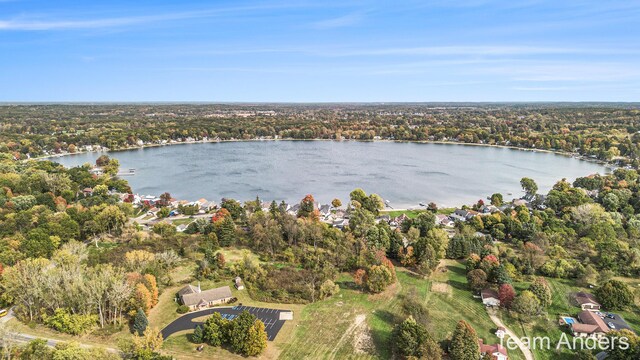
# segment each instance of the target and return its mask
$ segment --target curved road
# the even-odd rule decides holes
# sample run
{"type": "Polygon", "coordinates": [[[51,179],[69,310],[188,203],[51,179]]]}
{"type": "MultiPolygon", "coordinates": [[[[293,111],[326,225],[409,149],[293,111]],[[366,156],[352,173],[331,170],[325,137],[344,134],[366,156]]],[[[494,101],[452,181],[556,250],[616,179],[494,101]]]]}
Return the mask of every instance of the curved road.
{"type": "Polygon", "coordinates": [[[504,328],[506,333],[518,346],[521,351],[524,355],[526,360],[535,360],[534,356],[530,349],[526,346],[514,332],[504,325],[500,318],[498,318],[494,310],[487,309],[489,316],[496,326],[504,328]]]}
{"type": "Polygon", "coordinates": [[[241,314],[245,310],[255,316],[265,324],[265,330],[267,334],[267,339],[270,341],[274,340],[276,336],[284,324],[285,320],[280,320],[280,312],[291,312],[287,310],[272,309],[248,306],[238,306],[230,307],[219,307],[209,308],[188,313],[181,316],[166,326],[161,332],[164,340],[175,333],[186,330],[193,330],[196,326],[205,323],[201,321],[194,321],[195,319],[212,314],[217,312],[228,319],[234,318],[241,314]]]}

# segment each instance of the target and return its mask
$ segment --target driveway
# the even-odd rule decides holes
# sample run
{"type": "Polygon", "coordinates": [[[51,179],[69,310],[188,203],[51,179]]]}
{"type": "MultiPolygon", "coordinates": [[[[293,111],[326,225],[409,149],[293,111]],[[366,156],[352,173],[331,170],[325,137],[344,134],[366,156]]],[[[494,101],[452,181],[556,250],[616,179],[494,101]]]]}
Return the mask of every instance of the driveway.
{"type": "Polygon", "coordinates": [[[608,314],[613,316],[613,319],[607,317],[603,317],[603,320],[606,324],[613,323],[615,327],[615,330],[619,330],[626,329],[631,331],[635,333],[635,332],[621,316],[617,314],[613,313],[608,313],[608,314]]]}
{"type": "Polygon", "coordinates": [[[186,330],[193,330],[196,326],[205,323],[200,321],[193,321],[194,319],[212,314],[216,312],[220,313],[222,317],[231,320],[239,315],[245,310],[255,316],[265,324],[265,329],[267,333],[267,339],[270,341],[274,340],[276,336],[284,324],[285,320],[280,320],[280,312],[291,312],[288,310],[283,310],[243,306],[235,306],[233,307],[217,307],[188,313],[175,320],[164,328],[161,332],[164,340],[175,333],[186,330]]]}
{"type": "Polygon", "coordinates": [[[531,351],[520,339],[514,332],[504,325],[500,318],[496,314],[494,310],[488,309],[489,316],[496,326],[505,328],[506,333],[518,346],[521,351],[524,355],[526,360],[533,360],[535,359],[531,351]]]}

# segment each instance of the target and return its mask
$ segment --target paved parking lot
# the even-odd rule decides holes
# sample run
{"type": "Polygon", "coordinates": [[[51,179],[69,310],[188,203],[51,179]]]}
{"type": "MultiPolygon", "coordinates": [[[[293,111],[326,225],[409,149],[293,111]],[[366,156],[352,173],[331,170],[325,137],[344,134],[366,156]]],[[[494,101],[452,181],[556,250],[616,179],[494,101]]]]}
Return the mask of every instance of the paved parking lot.
{"type": "Polygon", "coordinates": [[[247,306],[233,306],[235,307],[213,308],[188,313],[173,321],[162,330],[162,336],[165,339],[175,333],[186,330],[192,330],[198,325],[203,324],[203,321],[193,321],[194,319],[213,314],[215,312],[219,312],[224,319],[232,320],[245,310],[255,316],[265,324],[265,329],[267,333],[267,337],[269,341],[273,341],[284,324],[285,320],[280,320],[280,312],[289,312],[289,310],[283,310],[263,308],[247,306]]]}

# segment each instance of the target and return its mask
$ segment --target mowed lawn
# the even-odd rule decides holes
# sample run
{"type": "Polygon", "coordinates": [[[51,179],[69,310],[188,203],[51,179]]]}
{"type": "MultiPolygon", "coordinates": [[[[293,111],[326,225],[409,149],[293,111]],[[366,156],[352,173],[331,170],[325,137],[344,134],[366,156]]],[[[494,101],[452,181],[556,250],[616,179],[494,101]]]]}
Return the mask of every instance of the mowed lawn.
{"type": "MultiPolygon", "coordinates": [[[[557,350],[555,348],[563,333],[567,334],[569,341],[573,340],[568,327],[558,325],[559,316],[564,315],[574,317],[580,312],[580,308],[571,304],[571,294],[581,291],[593,293],[593,289],[587,289],[576,285],[574,281],[561,279],[546,278],[552,291],[552,304],[545,315],[535,318],[527,323],[523,323],[502,310],[501,314],[504,323],[520,336],[531,338],[548,336],[551,340],[552,350],[532,349],[537,360],[573,359],[575,353],[565,348],[557,350]]],[[[625,311],[615,311],[615,313],[621,315],[637,333],[640,329],[640,308],[635,305],[625,311]]],[[[529,282],[519,282],[513,285],[518,293],[529,288],[529,282]]],[[[619,279],[637,287],[639,281],[634,279],[619,279]]]]}
{"type": "MultiPolygon", "coordinates": [[[[459,320],[465,320],[475,329],[479,337],[484,339],[485,343],[498,343],[499,339],[495,335],[496,327],[490,319],[486,309],[479,298],[475,298],[467,285],[465,266],[463,262],[451,260],[444,260],[431,277],[430,285],[426,300],[427,305],[430,310],[431,324],[430,330],[437,340],[450,338],[459,320]]],[[[524,359],[523,354],[518,350],[509,350],[509,358],[515,360],[524,359]]]]}
{"type": "MultiPolygon", "coordinates": [[[[373,295],[365,294],[355,289],[351,276],[345,274],[338,280],[341,290],[338,295],[330,299],[306,306],[302,312],[300,322],[291,341],[282,344],[281,359],[366,359],[373,358],[386,359],[391,358],[390,337],[394,325],[404,319],[401,309],[401,297],[411,289],[415,288],[424,301],[430,312],[430,331],[437,341],[443,340],[451,335],[458,321],[463,319],[470,323],[484,340],[494,343],[499,340],[494,334],[495,328],[480,300],[474,298],[466,286],[465,268],[461,262],[447,260],[443,262],[446,272],[436,271],[430,279],[424,279],[401,268],[397,268],[398,282],[381,294],[373,295]]],[[[519,351],[510,351],[510,359],[518,360],[523,358],[519,351]]]]}
{"type": "MultiPolygon", "coordinates": [[[[279,344],[292,338],[292,334],[298,323],[297,315],[301,313],[305,305],[295,304],[278,304],[255,301],[251,298],[246,290],[237,291],[230,280],[213,281],[204,279],[200,284],[203,290],[224,286],[230,286],[232,293],[238,300],[234,305],[240,304],[266,308],[292,310],[294,314],[294,320],[285,323],[274,341],[268,343],[267,349],[260,358],[267,359],[276,359],[279,355],[279,344]]],[[[193,279],[195,264],[188,263],[173,270],[171,276],[176,285],[164,289],[160,295],[158,304],[151,310],[148,317],[150,326],[161,329],[182,315],[176,312],[178,305],[175,300],[176,293],[188,283],[196,285],[199,281],[193,279]]],[[[206,346],[202,352],[196,351],[197,345],[190,342],[188,336],[193,332],[189,330],[170,336],[164,343],[162,353],[171,355],[178,359],[201,359],[222,358],[226,359],[243,358],[224,349],[206,346]]],[[[226,253],[233,262],[241,260],[246,252],[238,249],[237,253],[226,253]]],[[[255,257],[255,255],[249,252],[249,256],[255,257]]]]}
{"type": "MultiPolygon", "coordinates": [[[[412,219],[418,216],[421,213],[429,211],[425,209],[418,209],[416,210],[387,210],[381,211],[381,214],[385,214],[393,218],[397,217],[403,214],[412,219]]],[[[449,215],[454,212],[455,208],[443,208],[437,210],[436,214],[442,214],[449,215]]]]}

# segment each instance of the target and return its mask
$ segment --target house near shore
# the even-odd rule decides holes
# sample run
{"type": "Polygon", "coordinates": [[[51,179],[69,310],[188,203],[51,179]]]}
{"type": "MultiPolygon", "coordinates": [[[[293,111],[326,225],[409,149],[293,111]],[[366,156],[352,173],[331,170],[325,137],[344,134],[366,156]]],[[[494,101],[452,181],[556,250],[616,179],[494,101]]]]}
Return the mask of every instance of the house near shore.
{"type": "Polygon", "coordinates": [[[233,299],[230,287],[227,286],[201,291],[200,284],[196,287],[189,284],[180,290],[178,294],[181,303],[189,308],[191,311],[227,303],[233,299]]]}
{"type": "Polygon", "coordinates": [[[383,214],[385,215],[381,215],[377,217],[376,216],[375,222],[378,223],[388,223],[391,221],[391,217],[389,215],[383,214]]]}
{"type": "Polygon", "coordinates": [[[335,219],[332,224],[332,226],[337,228],[342,229],[349,226],[349,219],[347,218],[342,218],[340,219],[335,219]]]}
{"type": "Polygon", "coordinates": [[[492,205],[482,205],[479,209],[481,215],[486,215],[501,211],[496,206],[492,205]]]}
{"type": "Polygon", "coordinates": [[[462,221],[464,222],[472,219],[480,214],[479,212],[472,210],[456,209],[450,216],[451,219],[455,221],[462,221]]]}
{"type": "Polygon", "coordinates": [[[209,212],[217,207],[217,204],[213,201],[209,201],[204,198],[202,198],[196,201],[196,202],[199,207],[200,210],[204,210],[205,212],[209,212]]]}
{"type": "Polygon", "coordinates": [[[514,207],[521,206],[528,206],[529,202],[527,200],[523,199],[514,199],[512,202],[512,203],[514,207]]]}
{"type": "Polygon", "coordinates": [[[599,339],[605,336],[609,329],[601,317],[594,312],[586,310],[584,310],[578,314],[578,319],[581,323],[575,323],[571,324],[571,331],[575,337],[582,337],[599,339]]]}
{"type": "Polygon", "coordinates": [[[435,218],[436,225],[441,225],[445,227],[454,227],[455,224],[453,220],[452,220],[446,215],[441,214],[437,214],[435,218]]]}
{"type": "Polygon", "coordinates": [[[94,167],[90,169],[89,168],[89,173],[93,175],[100,176],[104,174],[104,172],[102,168],[100,167],[94,167]]]}
{"type": "Polygon", "coordinates": [[[460,209],[456,209],[450,216],[451,219],[455,221],[466,221],[466,218],[468,214],[467,210],[460,209]]]}
{"type": "Polygon", "coordinates": [[[298,212],[300,209],[300,204],[295,204],[288,209],[288,213],[292,215],[296,215],[297,217],[298,212]]]}
{"type": "Polygon", "coordinates": [[[479,344],[480,352],[484,359],[499,360],[508,360],[508,357],[506,348],[500,344],[484,344],[483,339],[479,339],[479,344]]]}
{"type": "Polygon", "coordinates": [[[399,216],[394,218],[390,223],[391,226],[401,227],[403,222],[409,219],[409,217],[405,214],[404,213],[399,216]]]}
{"type": "Polygon", "coordinates": [[[331,206],[327,204],[323,205],[322,204],[319,208],[319,213],[321,217],[325,217],[331,215],[331,206]]]}
{"type": "Polygon", "coordinates": [[[496,307],[500,306],[500,302],[498,292],[492,289],[488,288],[481,290],[481,298],[484,305],[488,307],[496,307]]]}
{"type": "Polygon", "coordinates": [[[579,306],[582,310],[595,311],[599,311],[601,308],[601,304],[596,301],[595,297],[591,294],[583,292],[579,292],[574,295],[573,299],[575,304],[575,305],[579,306]]]}

